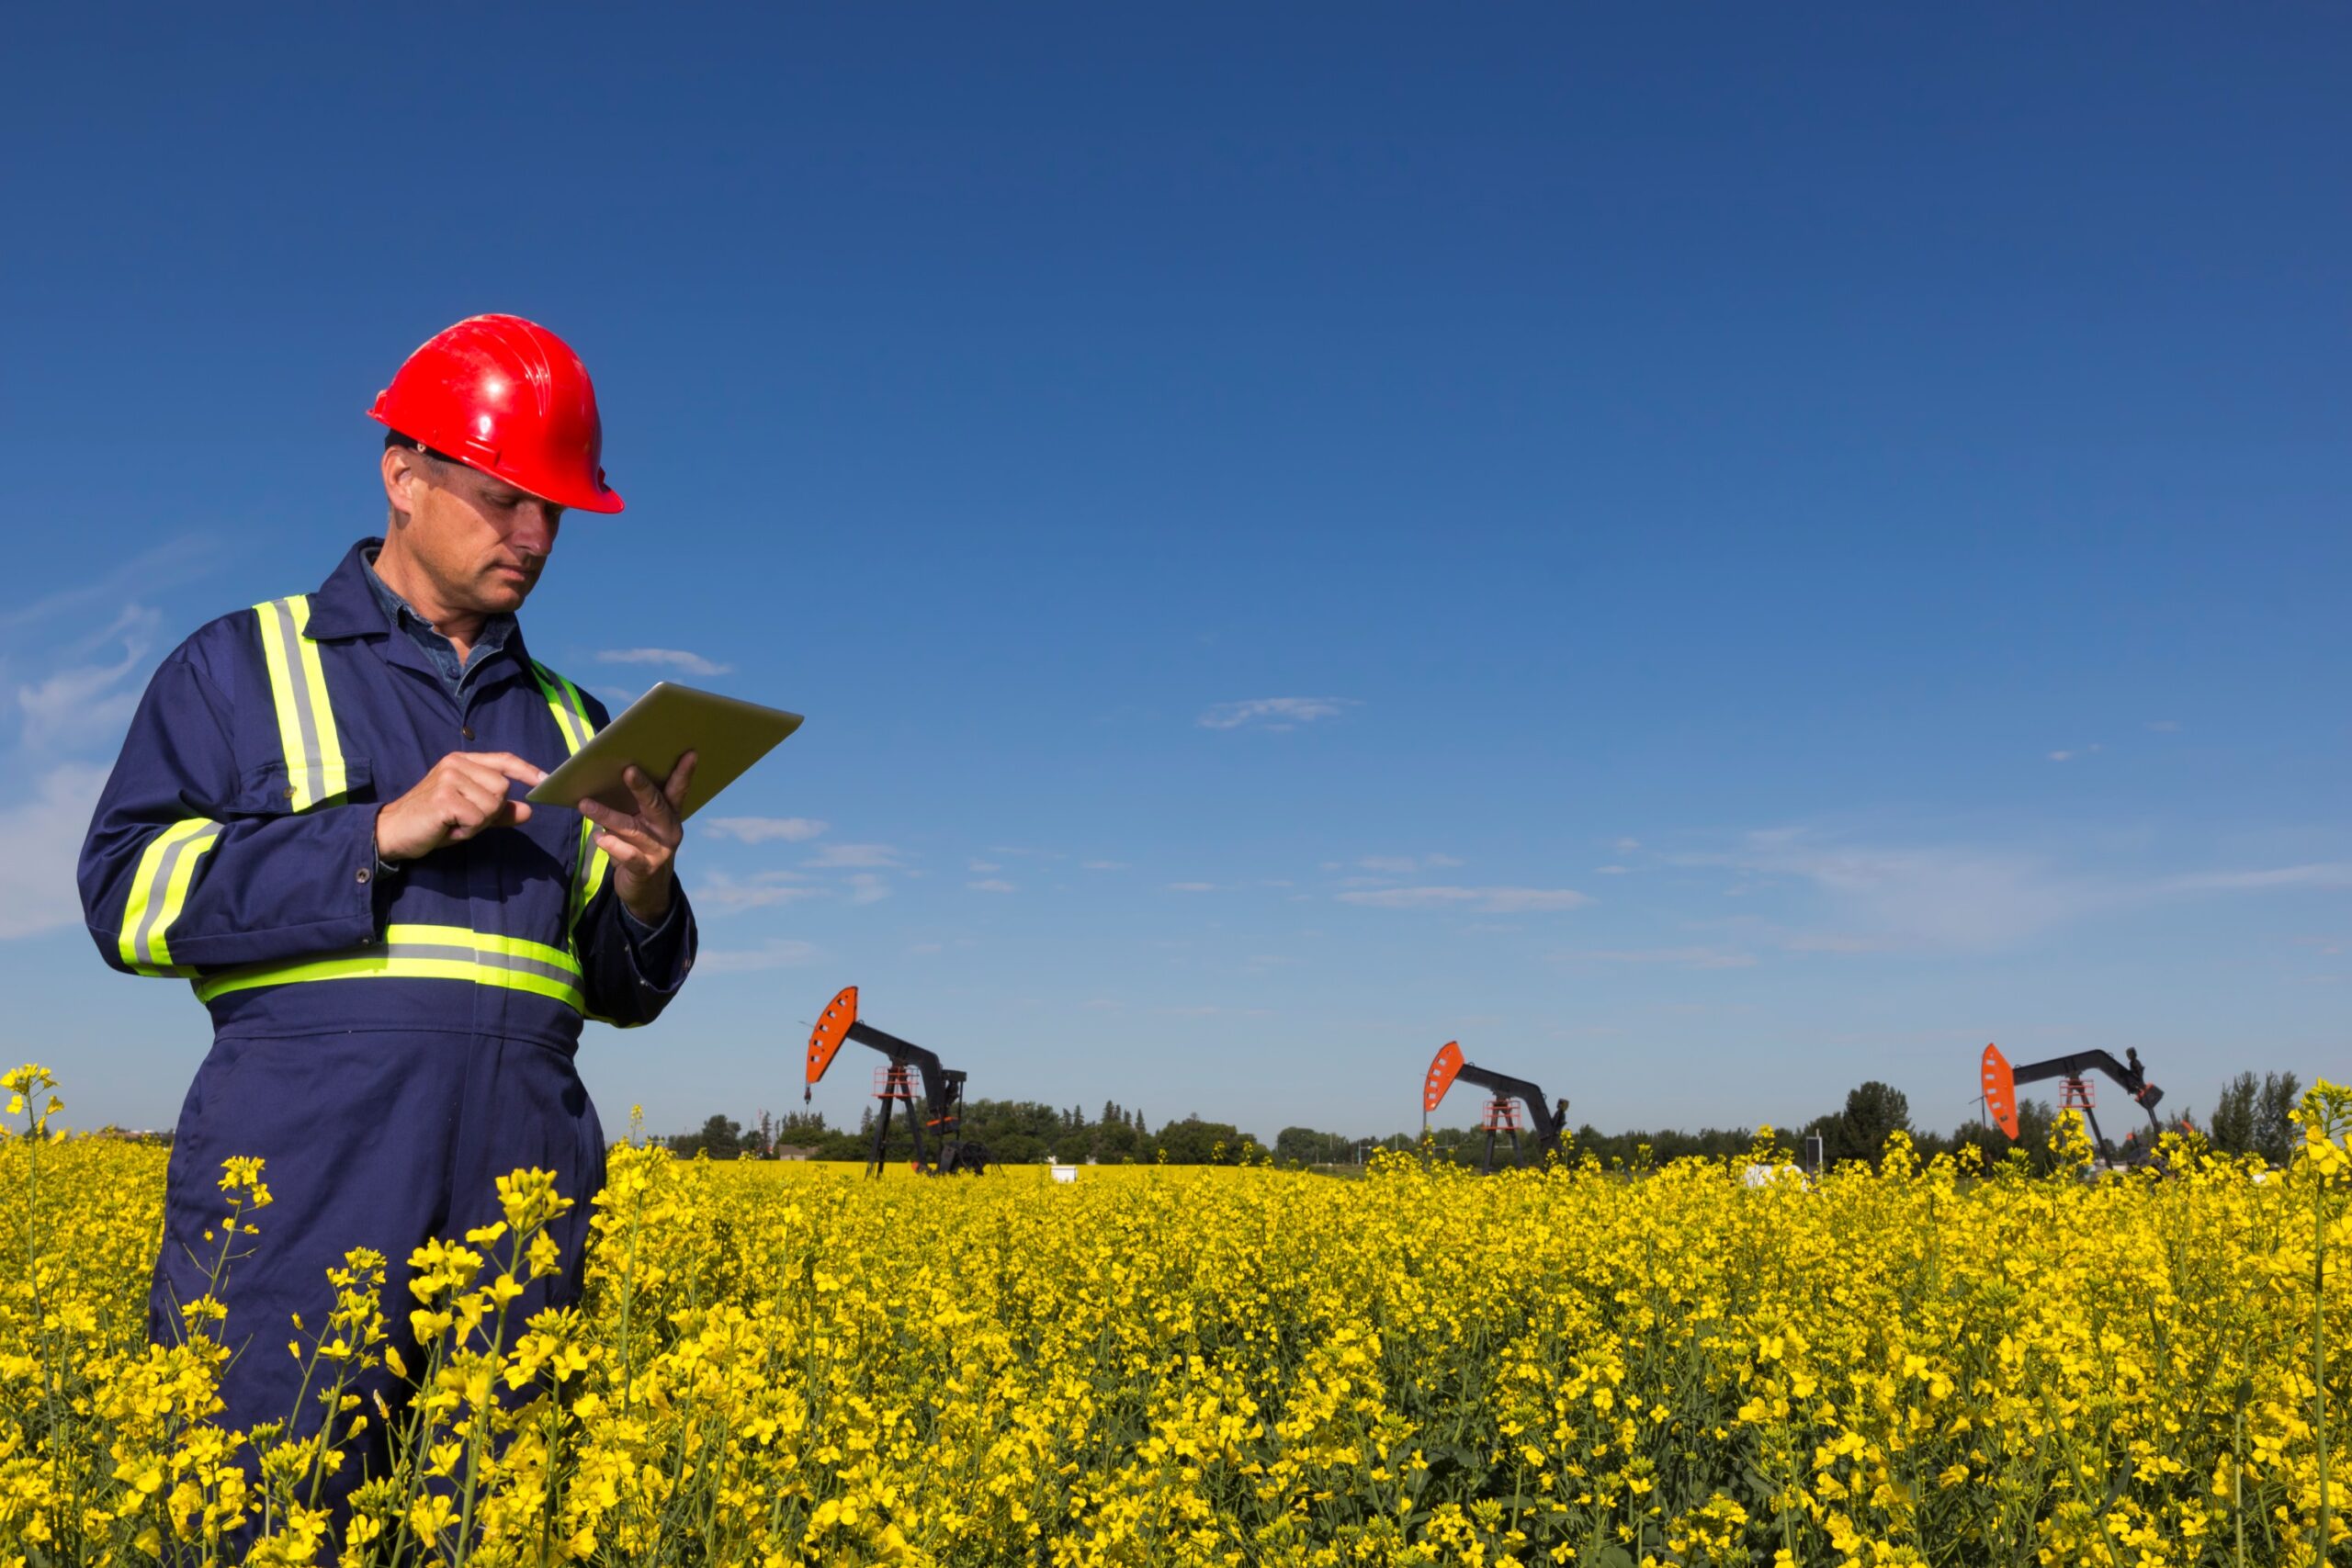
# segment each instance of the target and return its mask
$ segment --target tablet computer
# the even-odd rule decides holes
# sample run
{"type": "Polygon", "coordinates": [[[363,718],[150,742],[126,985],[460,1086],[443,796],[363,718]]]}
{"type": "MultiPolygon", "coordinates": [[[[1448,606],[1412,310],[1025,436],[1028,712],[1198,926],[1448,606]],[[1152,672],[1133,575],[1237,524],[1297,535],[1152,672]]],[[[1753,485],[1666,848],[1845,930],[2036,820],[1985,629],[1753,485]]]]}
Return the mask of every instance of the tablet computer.
{"type": "Polygon", "coordinates": [[[530,803],[571,807],[591,797],[628,814],[637,810],[635,799],[621,775],[634,762],[660,786],[686,750],[697,752],[698,761],[679,813],[689,818],[801,726],[802,716],[662,681],[648,691],[525,796],[530,803]]]}

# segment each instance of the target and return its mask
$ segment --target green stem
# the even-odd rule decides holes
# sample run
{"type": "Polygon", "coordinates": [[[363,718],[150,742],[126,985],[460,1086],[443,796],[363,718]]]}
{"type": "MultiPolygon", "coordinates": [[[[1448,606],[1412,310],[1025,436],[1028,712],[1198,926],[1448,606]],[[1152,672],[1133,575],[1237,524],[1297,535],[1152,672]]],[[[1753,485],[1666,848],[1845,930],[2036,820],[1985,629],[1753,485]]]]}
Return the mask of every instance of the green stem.
{"type": "Polygon", "coordinates": [[[2314,1293],[2312,1349],[2314,1383],[2318,1482],[2320,1501],[2314,1554],[2318,1568],[2326,1568],[2332,1544],[2332,1501],[2330,1494],[2330,1461],[2327,1413],[2324,1267],[2327,1224],[2326,1187],[2324,1176],[2313,1184],[2314,1239],[2314,1293]]]}
{"type": "Polygon", "coordinates": [[[2233,1411],[2233,1513],[2235,1533],[2236,1561],[2237,1568],[2244,1568],[2245,1549],[2243,1486],[2244,1481],[2244,1398],[2242,1393],[2233,1411]]]}

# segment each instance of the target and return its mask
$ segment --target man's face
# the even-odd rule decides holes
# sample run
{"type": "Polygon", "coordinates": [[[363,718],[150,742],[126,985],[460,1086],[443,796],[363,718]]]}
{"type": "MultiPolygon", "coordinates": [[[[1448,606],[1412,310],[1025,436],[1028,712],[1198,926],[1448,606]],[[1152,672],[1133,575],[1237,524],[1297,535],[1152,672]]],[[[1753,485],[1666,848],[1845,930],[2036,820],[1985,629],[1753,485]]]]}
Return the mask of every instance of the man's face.
{"type": "Polygon", "coordinates": [[[395,518],[396,547],[433,586],[445,610],[478,614],[512,613],[526,600],[553,548],[564,509],[474,468],[408,447],[393,446],[386,450],[383,466],[387,492],[394,512],[406,513],[405,521],[395,518]]]}

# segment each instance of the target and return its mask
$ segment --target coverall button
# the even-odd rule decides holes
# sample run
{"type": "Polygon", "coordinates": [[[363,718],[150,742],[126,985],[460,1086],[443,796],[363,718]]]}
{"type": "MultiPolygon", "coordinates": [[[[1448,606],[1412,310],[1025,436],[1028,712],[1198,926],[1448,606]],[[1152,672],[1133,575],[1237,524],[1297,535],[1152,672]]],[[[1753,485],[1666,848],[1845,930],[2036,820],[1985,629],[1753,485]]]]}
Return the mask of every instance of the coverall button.
{"type": "Polygon", "coordinates": [[[469,741],[474,739],[474,732],[470,727],[461,727],[460,733],[462,739],[469,741]]]}
{"type": "Polygon", "coordinates": [[[356,882],[363,885],[369,882],[372,874],[371,869],[364,867],[358,869],[356,873],[356,882]]]}

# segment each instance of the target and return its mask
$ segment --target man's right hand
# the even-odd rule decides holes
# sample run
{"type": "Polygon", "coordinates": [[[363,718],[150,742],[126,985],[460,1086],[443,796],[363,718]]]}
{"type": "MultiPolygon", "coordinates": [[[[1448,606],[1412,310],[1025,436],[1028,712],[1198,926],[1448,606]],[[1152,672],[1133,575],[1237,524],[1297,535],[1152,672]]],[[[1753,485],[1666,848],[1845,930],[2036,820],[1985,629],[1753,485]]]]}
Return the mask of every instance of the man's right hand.
{"type": "Polygon", "coordinates": [[[413,861],[450,843],[469,840],[493,828],[514,826],[530,818],[531,806],[508,796],[510,781],[535,786],[546,778],[544,770],[506,752],[452,752],[443,757],[413,789],[378,809],[375,826],[376,851],[385,862],[413,861]]]}

